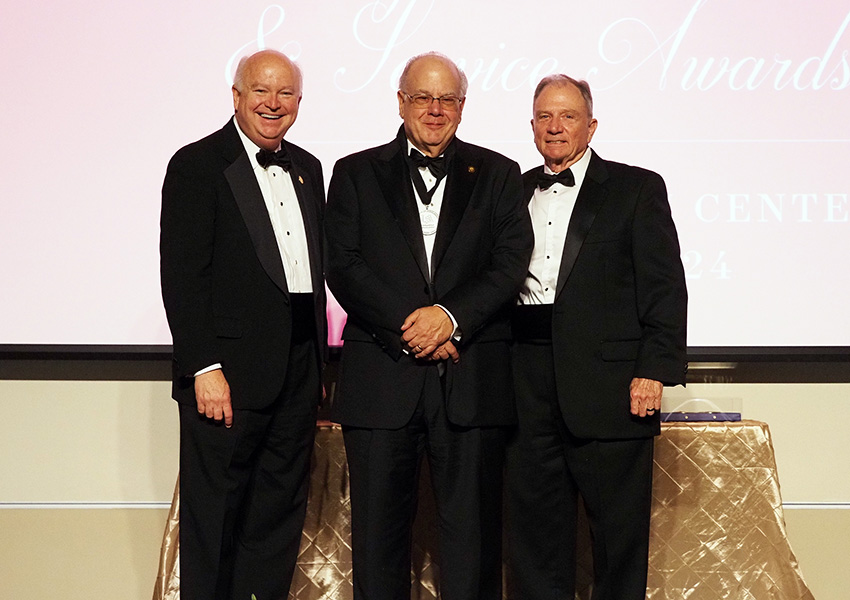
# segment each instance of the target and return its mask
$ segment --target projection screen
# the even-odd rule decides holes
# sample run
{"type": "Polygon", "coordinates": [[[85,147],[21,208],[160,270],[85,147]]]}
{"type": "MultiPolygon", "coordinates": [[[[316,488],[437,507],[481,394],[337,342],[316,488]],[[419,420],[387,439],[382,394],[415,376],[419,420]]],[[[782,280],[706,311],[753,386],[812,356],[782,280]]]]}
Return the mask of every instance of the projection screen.
{"type": "MultiPolygon", "coordinates": [[[[49,0],[6,5],[0,29],[5,111],[0,112],[0,282],[0,345],[167,346],[171,341],[160,298],[158,252],[160,189],[167,161],[178,148],[220,128],[232,115],[231,78],[239,57],[262,48],[280,49],[299,62],[305,75],[300,115],[287,137],[320,157],[328,184],[336,158],[392,139],[399,124],[396,96],[398,75],[408,57],[432,49],[447,54],[466,71],[470,84],[458,137],[513,157],[524,171],[541,163],[530,128],[532,90],[541,77],[558,71],[590,82],[599,126],[592,146],[602,157],[655,170],[664,176],[679,234],[690,296],[689,345],[699,347],[837,347],[850,345],[848,242],[850,231],[850,2],[691,0],[534,1],[512,3],[448,0],[280,2],[49,0]]],[[[343,315],[334,307],[330,337],[337,342],[343,315]]]]}

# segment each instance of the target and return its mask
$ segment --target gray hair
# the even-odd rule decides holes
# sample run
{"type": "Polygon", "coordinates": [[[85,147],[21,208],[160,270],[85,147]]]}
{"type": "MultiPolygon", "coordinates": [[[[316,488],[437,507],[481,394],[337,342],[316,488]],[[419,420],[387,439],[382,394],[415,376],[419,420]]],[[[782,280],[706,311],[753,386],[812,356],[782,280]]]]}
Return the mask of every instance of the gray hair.
{"type": "Polygon", "coordinates": [[[589,84],[583,80],[577,80],[564,74],[553,74],[545,77],[538,83],[534,93],[533,100],[536,100],[545,88],[551,85],[562,87],[569,85],[575,86],[580,92],[585,102],[589,118],[593,118],[593,100],[589,84]]]}
{"type": "Polygon", "coordinates": [[[409,72],[413,64],[420,59],[428,57],[436,57],[450,64],[457,72],[460,83],[460,97],[465,98],[468,87],[468,81],[464,72],[450,58],[443,54],[435,51],[432,51],[420,54],[413,57],[408,60],[400,76],[398,85],[400,89],[404,91],[407,87],[409,72]]]}
{"type": "Polygon", "coordinates": [[[233,87],[241,93],[244,91],[244,79],[248,64],[250,60],[262,54],[267,54],[275,56],[287,62],[293,69],[297,76],[299,92],[303,90],[303,75],[299,65],[285,54],[276,50],[268,49],[258,51],[251,55],[242,57],[239,62],[236,69],[233,80],[233,87]]]}

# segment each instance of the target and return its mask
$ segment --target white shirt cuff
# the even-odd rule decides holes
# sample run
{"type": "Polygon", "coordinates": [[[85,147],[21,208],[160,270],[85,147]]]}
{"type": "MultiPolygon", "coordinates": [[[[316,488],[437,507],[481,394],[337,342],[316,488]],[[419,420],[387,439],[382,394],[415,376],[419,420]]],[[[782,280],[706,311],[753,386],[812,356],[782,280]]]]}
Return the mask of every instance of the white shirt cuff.
{"type": "Polygon", "coordinates": [[[223,367],[220,363],[217,363],[210,366],[200,370],[194,374],[194,378],[205,373],[220,369],[223,367]]]}

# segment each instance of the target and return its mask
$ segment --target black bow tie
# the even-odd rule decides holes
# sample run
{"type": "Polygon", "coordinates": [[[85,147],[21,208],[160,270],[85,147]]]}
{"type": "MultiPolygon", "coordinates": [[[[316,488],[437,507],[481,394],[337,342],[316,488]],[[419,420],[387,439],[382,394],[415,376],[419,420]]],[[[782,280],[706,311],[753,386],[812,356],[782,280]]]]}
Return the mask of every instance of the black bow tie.
{"type": "Polygon", "coordinates": [[[410,153],[410,157],[414,165],[418,168],[424,167],[429,169],[432,174],[439,182],[446,174],[445,156],[442,156],[434,158],[425,156],[417,150],[411,147],[410,153]]]}
{"type": "Polygon", "coordinates": [[[256,154],[257,162],[265,169],[272,165],[277,165],[287,172],[291,167],[291,160],[285,146],[282,146],[280,150],[276,151],[271,151],[264,149],[260,149],[258,153],[256,154]]]}
{"type": "Polygon", "coordinates": [[[541,171],[537,176],[537,185],[542,190],[546,190],[552,185],[557,182],[569,187],[575,186],[575,180],[570,168],[553,175],[541,171]]]}

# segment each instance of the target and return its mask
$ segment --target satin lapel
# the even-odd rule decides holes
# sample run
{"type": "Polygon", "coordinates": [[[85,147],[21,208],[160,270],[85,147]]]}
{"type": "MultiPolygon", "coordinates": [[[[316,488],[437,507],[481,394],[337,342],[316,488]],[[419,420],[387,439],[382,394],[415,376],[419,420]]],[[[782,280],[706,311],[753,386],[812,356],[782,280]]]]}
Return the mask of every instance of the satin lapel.
{"type": "Polygon", "coordinates": [[[569,224],[557,281],[556,300],[562,292],[577,258],[579,252],[601,206],[606,198],[606,189],[602,184],[607,178],[607,171],[602,160],[594,154],[591,158],[586,175],[575,204],[569,224]]]}
{"type": "Polygon", "coordinates": [[[539,166],[524,173],[522,177],[523,181],[523,185],[526,203],[530,203],[537,185],[537,174],[543,171],[543,167],[539,166]]]}
{"type": "Polygon", "coordinates": [[[321,259],[321,237],[320,217],[317,211],[317,203],[312,200],[312,189],[308,173],[298,165],[293,163],[289,173],[300,207],[306,233],[311,274],[311,278],[315,291],[317,287],[323,285],[323,267],[321,259]]]}
{"type": "Polygon", "coordinates": [[[459,140],[455,140],[456,148],[455,155],[452,159],[450,170],[447,176],[436,236],[432,253],[432,272],[436,272],[452,240],[470,201],[480,170],[480,157],[475,156],[468,152],[464,143],[459,140]]]}
{"type": "Polygon", "coordinates": [[[428,264],[418,209],[418,202],[415,197],[409,171],[404,158],[397,144],[389,144],[376,163],[376,176],[385,201],[394,215],[396,221],[425,280],[429,283],[431,279],[428,270],[428,264]]]}
{"type": "Polygon", "coordinates": [[[258,184],[254,174],[247,154],[243,151],[224,173],[250,235],[254,247],[261,264],[271,279],[288,296],[288,289],[281,257],[270,219],[258,184]]]}

